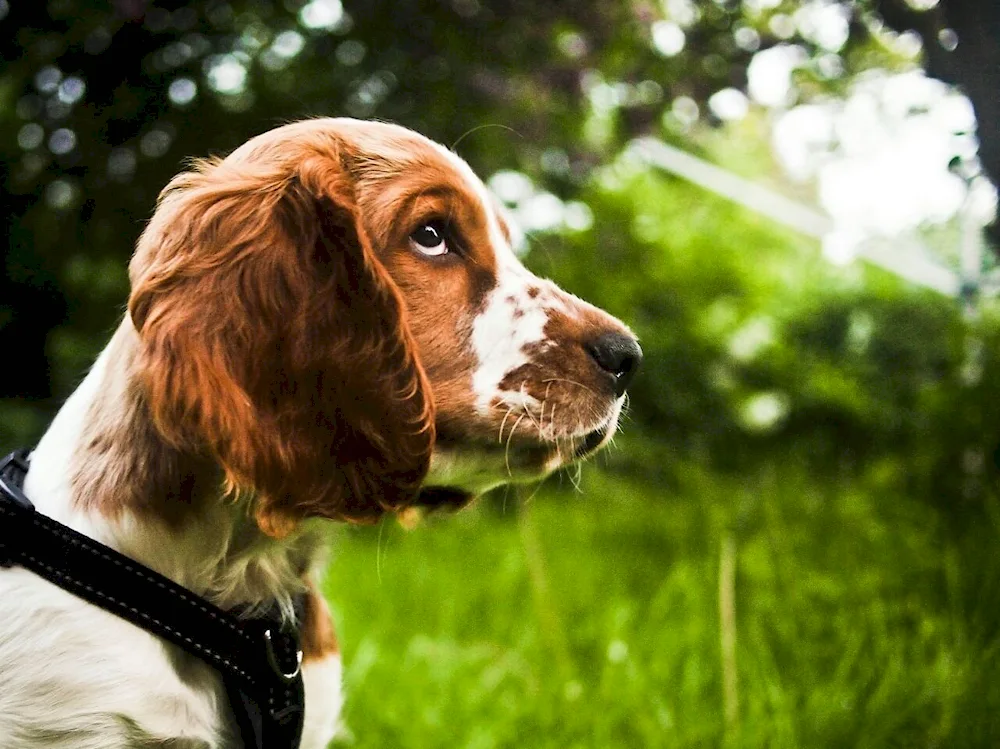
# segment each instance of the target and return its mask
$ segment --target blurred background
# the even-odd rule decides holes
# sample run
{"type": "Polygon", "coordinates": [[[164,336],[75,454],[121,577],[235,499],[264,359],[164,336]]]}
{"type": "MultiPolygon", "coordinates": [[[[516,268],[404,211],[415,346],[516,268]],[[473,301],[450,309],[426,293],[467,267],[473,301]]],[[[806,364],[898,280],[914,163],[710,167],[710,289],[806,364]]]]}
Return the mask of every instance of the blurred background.
{"type": "Polygon", "coordinates": [[[201,0],[194,2],[0,0],[0,212],[7,242],[0,288],[0,447],[32,444],[98,352],[125,308],[127,258],[160,189],[189,157],[228,152],[256,133],[298,117],[330,114],[395,120],[456,148],[521,220],[525,264],[631,323],[647,354],[617,446],[585,468],[535,487],[500,492],[455,516],[435,517],[411,531],[392,520],[371,529],[340,528],[326,584],[343,644],[349,697],[340,747],[1000,747],[1000,509],[996,457],[1000,436],[1000,344],[994,179],[1000,174],[1000,4],[970,0],[419,0],[201,0]]]}

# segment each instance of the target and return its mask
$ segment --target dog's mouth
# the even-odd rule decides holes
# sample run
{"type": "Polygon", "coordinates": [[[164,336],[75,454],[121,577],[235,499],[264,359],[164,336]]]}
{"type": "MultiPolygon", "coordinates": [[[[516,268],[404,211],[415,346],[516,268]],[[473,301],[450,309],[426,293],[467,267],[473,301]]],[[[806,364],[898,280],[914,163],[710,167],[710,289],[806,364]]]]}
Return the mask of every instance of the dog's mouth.
{"type": "Polygon", "coordinates": [[[609,422],[591,432],[584,437],[582,442],[577,446],[574,452],[574,458],[578,460],[586,458],[599,449],[608,441],[610,431],[612,426],[609,422]]]}
{"type": "Polygon", "coordinates": [[[572,453],[573,461],[577,461],[587,459],[607,445],[614,436],[617,431],[624,404],[624,398],[620,398],[615,403],[604,422],[586,434],[582,438],[578,438],[572,453]]]}
{"type": "Polygon", "coordinates": [[[418,501],[422,504],[453,507],[462,505],[472,497],[504,484],[528,483],[540,480],[551,473],[592,456],[606,446],[616,432],[621,409],[620,400],[610,411],[602,423],[581,435],[552,438],[533,432],[518,433],[505,442],[476,440],[449,434],[446,429],[440,429],[431,462],[431,467],[418,501]]]}

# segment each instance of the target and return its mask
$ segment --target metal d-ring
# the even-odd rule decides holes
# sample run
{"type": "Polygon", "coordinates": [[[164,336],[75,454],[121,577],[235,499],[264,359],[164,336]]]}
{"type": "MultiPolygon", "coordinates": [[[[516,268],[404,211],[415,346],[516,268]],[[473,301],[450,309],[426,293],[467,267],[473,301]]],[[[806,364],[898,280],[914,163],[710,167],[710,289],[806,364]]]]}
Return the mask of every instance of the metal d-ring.
{"type": "Polygon", "coordinates": [[[0,460],[0,497],[0,501],[6,499],[26,510],[31,511],[35,510],[33,503],[26,497],[21,487],[22,482],[28,471],[30,458],[27,450],[18,450],[0,460]],[[14,471],[20,472],[20,476],[15,476],[14,471]]]}
{"type": "Polygon", "coordinates": [[[276,675],[277,675],[286,683],[290,683],[299,676],[303,658],[303,653],[301,649],[297,649],[296,653],[297,659],[297,663],[295,669],[290,673],[284,672],[276,657],[273,647],[273,641],[270,628],[264,631],[264,636],[266,647],[266,652],[269,664],[276,675]]]}

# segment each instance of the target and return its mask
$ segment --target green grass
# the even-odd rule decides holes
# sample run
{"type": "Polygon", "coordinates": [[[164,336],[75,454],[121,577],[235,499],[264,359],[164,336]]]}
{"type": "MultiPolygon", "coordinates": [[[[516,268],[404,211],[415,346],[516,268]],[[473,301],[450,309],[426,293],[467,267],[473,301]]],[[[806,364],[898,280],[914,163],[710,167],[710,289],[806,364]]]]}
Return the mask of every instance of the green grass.
{"type": "Polygon", "coordinates": [[[995,503],[961,526],[933,507],[855,482],[820,482],[791,467],[735,481],[688,470],[672,491],[591,469],[585,472],[582,495],[554,481],[523,506],[511,495],[505,512],[485,501],[455,516],[436,517],[409,532],[391,520],[380,527],[339,531],[325,588],[334,608],[345,658],[348,734],[334,746],[486,749],[490,747],[1000,747],[1000,514],[995,503]],[[722,624],[719,595],[731,597],[734,628],[722,624]],[[723,634],[736,640],[724,658],[723,634]]]}

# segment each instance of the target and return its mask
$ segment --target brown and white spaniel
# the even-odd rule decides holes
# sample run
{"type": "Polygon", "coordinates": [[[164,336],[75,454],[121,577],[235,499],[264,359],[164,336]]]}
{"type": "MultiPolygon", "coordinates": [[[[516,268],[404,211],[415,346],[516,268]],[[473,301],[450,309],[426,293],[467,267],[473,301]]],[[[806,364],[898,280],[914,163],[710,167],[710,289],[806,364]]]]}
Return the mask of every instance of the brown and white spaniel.
{"type": "MultiPolygon", "coordinates": [[[[316,119],[283,126],[253,139],[224,159],[201,161],[168,184],[131,260],[128,311],[110,342],[35,449],[24,489],[39,511],[153,568],[222,608],[250,610],[276,602],[291,616],[293,597],[308,597],[303,627],[306,722],[302,748],[324,748],[334,733],[340,707],[340,659],[328,611],[312,580],[322,561],[323,519],[365,522],[416,504],[456,506],[500,483],[536,480],[601,448],[616,430],[627,384],[642,355],[624,324],[524,269],[512,250],[510,221],[466,163],[441,146],[397,125],[340,119],[316,119]]],[[[22,568],[0,569],[0,745],[6,749],[101,749],[238,747],[218,676],[209,666],[152,635],[61,590],[22,568]]]]}

